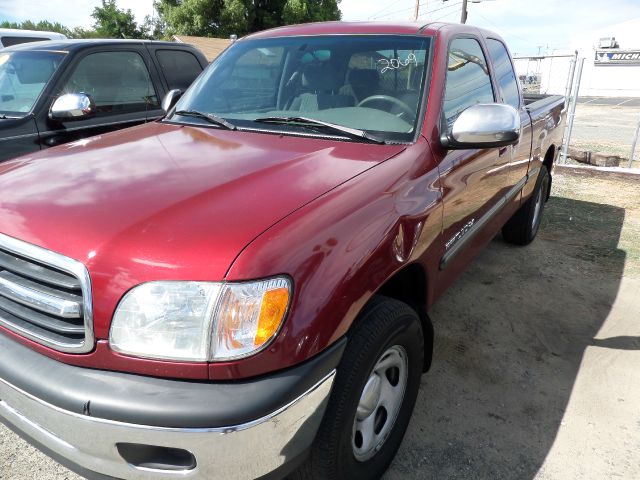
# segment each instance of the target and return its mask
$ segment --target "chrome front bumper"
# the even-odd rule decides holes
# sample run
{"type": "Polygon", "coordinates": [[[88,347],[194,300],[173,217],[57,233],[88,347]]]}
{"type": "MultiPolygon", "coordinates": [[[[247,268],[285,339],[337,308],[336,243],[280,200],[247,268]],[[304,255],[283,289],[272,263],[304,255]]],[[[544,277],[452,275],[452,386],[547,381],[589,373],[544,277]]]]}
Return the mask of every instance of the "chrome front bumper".
{"type": "Polygon", "coordinates": [[[220,428],[164,428],[105,420],[68,411],[45,402],[0,378],[0,420],[11,428],[67,463],[79,467],[79,471],[87,471],[111,477],[127,479],[173,479],[177,478],[234,479],[254,479],[279,469],[290,461],[300,457],[312,443],[324,413],[335,375],[335,369],[315,385],[290,403],[266,416],[247,423],[220,428]],[[186,450],[195,457],[196,466],[190,469],[173,470],[135,466],[125,460],[119,453],[117,445],[123,443],[175,448],[186,450]]]}

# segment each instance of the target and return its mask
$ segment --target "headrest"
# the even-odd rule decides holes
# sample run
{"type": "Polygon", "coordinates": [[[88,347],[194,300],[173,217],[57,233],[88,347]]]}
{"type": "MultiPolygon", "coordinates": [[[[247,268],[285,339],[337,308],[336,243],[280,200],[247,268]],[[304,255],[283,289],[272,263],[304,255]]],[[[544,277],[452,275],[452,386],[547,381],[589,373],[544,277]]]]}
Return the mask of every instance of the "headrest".
{"type": "Polygon", "coordinates": [[[100,57],[96,58],[92,58],[91,61],[86,60],[80,64],[75,73],[76,78],[80,78],[93,84],[99,86],[112,86],[121,84],[122,76],[123,72],[122,67],[116,68],[113,62],[100,62],[100,57]]]}
{"type": "Polygon", "coordinates": [[[379,82],[379,74],[377,70],[373,69],[355,69],[350,71],[348,77],[349,77],[348,82],[353,85],[358,85],[377,86],[379,82]]]}
{"type": "Polygon", "coordinates": [[[321,65],[309,65],[305,67],[302,76],[302,85],[305,87],[315,91],[330,91],[337,90],[339,81],[337,76],[329,66],[319,64],[321,65]]]}

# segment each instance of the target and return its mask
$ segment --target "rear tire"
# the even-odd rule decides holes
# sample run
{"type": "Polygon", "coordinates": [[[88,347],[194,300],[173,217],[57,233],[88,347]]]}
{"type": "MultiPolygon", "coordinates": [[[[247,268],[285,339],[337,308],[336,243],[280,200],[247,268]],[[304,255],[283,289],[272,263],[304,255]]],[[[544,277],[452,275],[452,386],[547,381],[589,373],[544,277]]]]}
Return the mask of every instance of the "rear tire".
{"type": "Polygon", "coordinates": [[[355,326],[349,334],[349,341],[338,369],[331,396],[322,422],[307,461],[292,477],[297,479],[314,480],[339,480],[343,479],[364,480],[380,478],[392,461],[401,443],[413,411],[420,384],[424,352],[422,327],[417,312],[402,302],[379,296],[373,298],[361,314],[355,326]]]}
{"type": "Polygon", "coordinates": [[[544,209],[545,203],[549,196],[550,177],[547,170],[546,166],[542,165],[537,179],[533,194],[519,209],[502,228],[502,233],[505,240],[510,243],[518,245],[527,245],[533,241],[539,229],[544,209]]]}

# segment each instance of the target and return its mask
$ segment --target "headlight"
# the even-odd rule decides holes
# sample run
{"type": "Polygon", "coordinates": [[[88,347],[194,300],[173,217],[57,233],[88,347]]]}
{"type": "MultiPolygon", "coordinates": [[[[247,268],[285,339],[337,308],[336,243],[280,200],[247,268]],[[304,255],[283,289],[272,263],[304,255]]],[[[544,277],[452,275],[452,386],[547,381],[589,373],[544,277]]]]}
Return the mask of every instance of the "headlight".
{"type": "Polygon", "coordinates": [[[279,277],[260,281],[238,283],[187,282],[174,281],[145,283],[134,288],[126,294],[119,304],[113,319],[110,331],[110,345],[113,350],[125,354],[150,358],[189,361],[222,361],[249,356],[264,348],[275,335],[283,321],[290,301],[291,285],[287,278],[279,277]]]}

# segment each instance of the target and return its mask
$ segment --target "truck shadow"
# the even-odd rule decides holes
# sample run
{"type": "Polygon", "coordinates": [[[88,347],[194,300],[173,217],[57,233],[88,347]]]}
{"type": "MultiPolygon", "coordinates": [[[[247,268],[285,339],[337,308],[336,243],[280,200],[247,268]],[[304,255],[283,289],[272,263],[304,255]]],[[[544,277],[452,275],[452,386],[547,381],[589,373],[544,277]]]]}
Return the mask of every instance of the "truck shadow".
{"type": "Polygon", "coordinates": [[[536,241],[526,248],[510,247],[499,235],[434,307],[431,312],[436,334],[433,367],[424,377],[412,421],[402,446],[385,479],[508,478],[530,479],[535,477],[551,449],[561,424],[586,348],[592,345],[617,349],[640,349],[640,340],[634,337],[616,337],[600,340],[593,339],[608,316],[618,292],[625,263],[625,253],[617,248],[625,213],[624,209],[608,205],[552,197],[547,206],[543,225],[536,241]]]}

